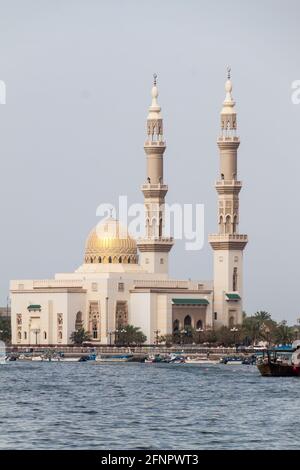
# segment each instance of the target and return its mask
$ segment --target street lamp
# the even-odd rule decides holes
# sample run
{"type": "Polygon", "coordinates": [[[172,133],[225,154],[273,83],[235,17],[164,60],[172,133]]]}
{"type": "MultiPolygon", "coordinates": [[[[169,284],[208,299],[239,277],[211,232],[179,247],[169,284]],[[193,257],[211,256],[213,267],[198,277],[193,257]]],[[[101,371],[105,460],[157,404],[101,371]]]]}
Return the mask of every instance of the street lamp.
{"type": "Polygon", "coordinates": [[[181,346],[183,343],[183,338],[185,337],[183,336],[187,334],[187,330],[184,329],[180,331],[181,335],[180,334],[181,340],[181,346]]]}
{"type": "Polygon", "coordinates": [[[201,338],[201,333],[205,330],[203,328],[199,328],[195,330],[199,333],[199,344],[200,346],[201,340],[200,342],[201,338]]]}
{"type": "Polygon", "coordinates": [[[237,352],[236,337],[236,333],[238,332],[238,328],[234,327],[230,329],[231,333],[232,331],[234,335],[234,344],[237,352]]]}
{"type": "Polygon", "coordinates": [[[112,330],[108,331],[109,339],[109,344],[111,347],[112,343],[112,336],[114,333],[114,331],[110,331],[112,330]]]}
{"type": "Polygon", "coordinates": [[[116,342],[119,343],[119,334],[126,333],[126,329],[122,328],[121,329],[117,329],[115,330],[116,338],[116,342]]]}
{"type": "Polygon", "coordinates": [[[155,338],[155,342],[157,346],[159,343],[159,334],[161,331],[157,329],[158,330],[154,330],[155,338]]]}

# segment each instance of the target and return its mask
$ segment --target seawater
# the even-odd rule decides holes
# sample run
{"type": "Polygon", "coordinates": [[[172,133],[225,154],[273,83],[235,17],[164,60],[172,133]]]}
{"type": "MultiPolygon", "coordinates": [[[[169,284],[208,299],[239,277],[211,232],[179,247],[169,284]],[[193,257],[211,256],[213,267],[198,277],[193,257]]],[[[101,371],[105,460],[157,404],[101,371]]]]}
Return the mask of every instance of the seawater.
{"type": "Polygon", "coordinates": [[[262,378],[255,366],[227,365],[149,364],[132,363],[110,364],[82,363],[31,363],[11,362],[0,366],[0,449],[183,449],[300,449],[300,378],[262,378]]]}

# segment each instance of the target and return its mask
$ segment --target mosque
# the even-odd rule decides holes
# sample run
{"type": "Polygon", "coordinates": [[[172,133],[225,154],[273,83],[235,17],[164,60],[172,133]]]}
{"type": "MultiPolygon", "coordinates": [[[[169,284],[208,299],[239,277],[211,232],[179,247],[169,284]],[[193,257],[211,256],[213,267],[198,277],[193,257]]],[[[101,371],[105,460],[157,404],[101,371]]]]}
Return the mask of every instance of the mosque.
{"type": "Polygon", "coordinates": [[[147,135],[144,147],[146,158],[146,178],[141,188],[144,198],[144,238],[134,240],[115,218],[109,217],[101,225],[101,230],[94,228],[87,237],[83,263],[75,272],[55,274],[54,279],[32,280],[14,280],[10,282],[12,338],[13,345],[26,346],[38,344],[42,346],[71,345],[70,334],[81,327],[88,331],[94,344],[114,344],[119,331],[128,324],[140,327],[147,338],[146,343],[153,344],[157,335],[171,334],[190,326],[200,331],[220,327],[224,325],[231,327],[242,323],[243,278],[243,252],[248,240],[246,235],[239,233],[239,193],[243,185],[237,178],[237,152],[240,142],[236,134],[237,124],[235,105],[232,95],[232,84],[229,70],[225,88],[226,94],[221,113],[221,131],[217,142],[220,154],[220,173],[215,185],[218,196],[218,233],[209,236],[214,258],[214,277],[212,281],[172,279],[168,274],[168,258],[174,243],[173,239],[165,234],[165,198],[169,187],[164,183],[163,161],[166,147],[163,135],[163,121],[158,101],[158,90],[155,76],[152,91],[152,100],[147,119],[147,135]]]}

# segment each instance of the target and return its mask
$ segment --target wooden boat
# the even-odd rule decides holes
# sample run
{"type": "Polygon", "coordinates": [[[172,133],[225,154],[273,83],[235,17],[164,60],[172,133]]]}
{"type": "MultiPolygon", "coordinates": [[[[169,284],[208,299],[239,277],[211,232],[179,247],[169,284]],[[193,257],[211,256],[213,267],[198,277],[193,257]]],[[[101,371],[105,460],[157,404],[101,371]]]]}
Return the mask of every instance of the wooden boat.
{"type": "Polygon", "coordinates": [[[291,377],[300,376],[300,361],[299,363],[300,344],[295,347],[287,347],[275,348],[264,351],[262,357],[257,360],[257,367],[262,376],[267,377],[291,377]]]}
{"type": "Polygon", "coordinates": [[[265,363],[257,364],[258,370],[260,371],[261,375],[267,377],[267,376],[276,377],[287,377],[300,376],[300,366],[270,362],[269,363],[265,363]]]}

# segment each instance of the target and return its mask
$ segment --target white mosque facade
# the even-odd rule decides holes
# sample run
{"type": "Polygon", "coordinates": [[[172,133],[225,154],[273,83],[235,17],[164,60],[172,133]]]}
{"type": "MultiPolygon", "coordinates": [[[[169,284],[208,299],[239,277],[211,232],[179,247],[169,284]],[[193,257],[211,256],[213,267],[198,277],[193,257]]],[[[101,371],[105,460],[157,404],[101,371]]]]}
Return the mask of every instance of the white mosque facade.
{"type": "Polygon", "coordinates": [[[163,160],[165,149],[161,109],[157,102],[158,91],[155,79],[152,91],[152,100],[147,120],[147,138],[144,146],[147,163],[146,181],[141,187],[144,197],[145,219],[145,234],[143,239],[134,240],[113,217],[104,220],[99,234],[99,228],[93,229],[87,239],[83,264],[73,273],[57,273],[53,279],[39,280],[13,280],[10,284],[12,335],[12,344],[21,346],[34,345],[67,345],[71,343],[70,334],[80,327],[88,331],[94,344],[113,344],[116,340],[118,332],[125,326],[129,324],[139,327],[146,336],[148,344],[153,344],[158,334],[162,336],[183,330],[188,326],[201,330],[242,324],[243,251],[247,243],[247,236],[238,233],[239,215],[239,195],[242,185],[237,178],[237,151],[240,139],[236,136],[236,119],[235,104],[232,97],[232,84],[229,76],[225,85],[226,95],[221,114],[221,134],[217,141],[220,152],[220,174],[215,186],[218,194],[218,233],[209,236],[214,258],[214,281],[173,280],[168,273],[168,257],[174,243],[173,239],[164,235],[164,204],[168,188],[164,181],[163,160]]]}

